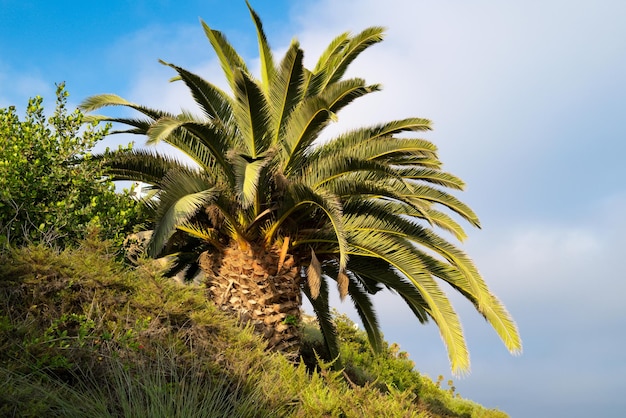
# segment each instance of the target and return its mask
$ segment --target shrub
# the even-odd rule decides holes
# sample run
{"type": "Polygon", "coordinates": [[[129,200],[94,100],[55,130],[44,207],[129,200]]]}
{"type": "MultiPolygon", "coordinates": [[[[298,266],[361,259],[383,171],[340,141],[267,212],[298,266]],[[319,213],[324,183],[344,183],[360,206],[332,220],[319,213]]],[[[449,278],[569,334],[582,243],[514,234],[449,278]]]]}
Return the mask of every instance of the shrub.
{"type": "Polygon", "coordinates": [[[24,120],[19,119],[14,106],[0,109],[0,248],[5,248],[9,245],[19,246],[28,243],[41,243],[63,247],[74,244],[84,237],[88,230],[98,230],[102,237],[121,241],[123,236],[132,230],[132,225],[146,219],[146,211],[140,203],[130,197],[128,192],[117,194],[113,183],[104,176],[103,160],[93,158],[89,151],[107,134],[109,127],[97,130],[93,124],[83,129],[83,115],[78,109],[69,114],[66,101],[69,94],[61,83],[57,88],[56,110],[48,120],[44,114],[43,99],[38,96],[29,100],[24,120]]]}

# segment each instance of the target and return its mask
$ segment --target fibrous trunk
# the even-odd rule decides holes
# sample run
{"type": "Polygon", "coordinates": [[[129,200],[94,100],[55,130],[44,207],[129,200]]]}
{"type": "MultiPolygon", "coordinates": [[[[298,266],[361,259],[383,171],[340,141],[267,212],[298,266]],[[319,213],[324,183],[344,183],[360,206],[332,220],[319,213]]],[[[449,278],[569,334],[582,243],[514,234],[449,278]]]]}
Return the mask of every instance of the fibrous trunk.
{"type": "Polygon", "coordinates": [[[279,254],[275,249],[267,250],[260,246],[250,245],[243,249],[236,243],[221,252],[201,254],[199,261],[206,274],[208,291],[211,298],[220,308],[235,313],[245,322],[250,322],[258,333],[263,335],[268,342],[268,348],[293,357],[298,355],[300,340],[299,324],[301,317],[301,304],[300,275],[292,257],[288,254],[279,272],[279,254]]]}

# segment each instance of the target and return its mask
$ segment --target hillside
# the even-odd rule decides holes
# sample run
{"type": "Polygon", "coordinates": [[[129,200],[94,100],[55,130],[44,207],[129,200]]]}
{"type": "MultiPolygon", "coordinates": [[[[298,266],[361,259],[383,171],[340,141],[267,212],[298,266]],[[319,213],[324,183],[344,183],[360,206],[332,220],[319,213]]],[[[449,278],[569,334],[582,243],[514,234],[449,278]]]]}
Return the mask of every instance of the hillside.
{"type": "Polygon", "coordinates": [[[319,333],[314,324],[302,325],[305,341],[300,364],[295,365],[279,354],[265,352],[262,341],[252,331],[216,309],[206,298],[203,287],[183,285],[161,277],[158,270],[147,261],[132,269],[116,261],[114,248],[93,239],[74,250],[59,251],[32,246],[6,252],[0,256],[0,416],[34,417],[45,416],[74,417],[184,417],[188,416],[235,417],[507,417],[504,412],[484,408],[455,394],[453,387],[444,388],[413,370],[413,364],[397,346],[386,344],[383,354],[374,355],[368,347],[365,334],[344,317],[335,317],[342,343],[342,367],[332,367],[330,362],[316,359],[315,353],[323,354],[319,333]]]}

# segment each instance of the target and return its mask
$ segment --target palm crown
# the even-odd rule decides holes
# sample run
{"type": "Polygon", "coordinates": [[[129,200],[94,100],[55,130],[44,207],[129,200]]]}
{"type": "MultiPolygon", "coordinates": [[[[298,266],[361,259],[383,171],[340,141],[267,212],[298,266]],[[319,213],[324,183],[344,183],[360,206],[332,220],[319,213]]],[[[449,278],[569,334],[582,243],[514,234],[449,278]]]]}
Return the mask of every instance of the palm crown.
{"type": "MultiPolygon", "coordinates": [[[[293,282],[288,293],[300,306],[300,290],[311,300],[331,355],[338,353],[329,310],[327,281],[336,280],[341,298],[349,295],[375,349],[381,346],[381,336],[371,296],[387,288],[403,299],[421,323],[433,319],[439,328],[454,371],[468,371],[469,357],[460,322],[439,282],[445,282],[465,296],[493,327],[511,352],[521,351],[521,342],[515,324],[504,307],[490,291],[469,257],[434,231],[441,228],[462,241],[466,236],[462,228],[447,212],[451,211],[474,226],[480,226],[475,212],[444,189],[463,189],[462,180],[442,170],[433,143],[398,133],[429,131],[430,120],[411,118],[355,129],[322,143],[315,140],[343,107],[380,88],[359,78],[343,78],[348,66],[362,51],[383,39],[383,28],[373,26],[355,35],[345,32],[332,41],[311,71],[303,66],[303,53],[297,41],[292,42],[280,64],[275,62],[258,15],[250,8],[258,38],[261,67],[260,80],[249,72],[247,66],[222,33],[201,22],[231,88],[230,95],[199,76],[173,64],[166,63],[188,87],[202,114],[184,113],[174,114],[131,103],[113,94],[90,97],[81,106],[88,112],[105,106],[126,106],[139,112],[143,118],[120,118],[97,116],[93,118],[129,125],[125,132],[146,135],[148,145],[163,141],[183,151],[194,163],[188,165],[168,156],[144,150],[121,153],[109,159],[109,172],[114,178],[146,182],[156,190],[154,229],[147,251],[154,257],[189,247],[174,244],[196,242],[194,258],[182,258],[197,266],[199,250],[222,255],[219,264],[234,256],[227,249],[254,250],[252,259],[262,259],[263,254],[274,254],[270,261],[278,265],[262,277],[293,282]],[[280,275],[291,268],[292,275],[280,275]]],[[[223,276],[226,272],[214,266],[212,276],[223,276]]]]}

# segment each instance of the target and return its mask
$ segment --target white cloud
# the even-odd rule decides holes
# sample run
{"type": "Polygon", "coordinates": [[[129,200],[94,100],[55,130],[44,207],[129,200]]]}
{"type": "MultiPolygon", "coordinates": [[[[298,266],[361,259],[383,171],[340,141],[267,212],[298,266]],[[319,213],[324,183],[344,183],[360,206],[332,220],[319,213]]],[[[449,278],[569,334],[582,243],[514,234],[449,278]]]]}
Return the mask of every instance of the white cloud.
{"type": "Polygon", "coordinates": [[[21,116],[26,109],[28,98],[33,98],[38,95],[44,98],[44,107],[54,109],[54,98],[55,86],[44,81],[43,78],[36,75],[20,73],[14,69],[6,67],[0,68],[0,108],[11,106],[15,106],[21,116]]]}
{"type": "Polygon", "coordinates": [[[421,2],[395,0],[386,2],[371,1],[315,2],[302,14],[300,38],[310,63],[336,34],[349,28],[354,32],[374,24],[389,27],[386,40],[365,53],[353,65],[353,73],[383,84],[385,90],[362,100],[340,115],[341,123],[351,126],[408,116],[421,116],[433,119],[435,131],[427,136],[438,145],[447,168],[468,180],[472,191],[484,190],[478,197],[483,200],[503,194],[517,205],[537,205],[545,190],[552,189],[549,204],[572,200],[577,192],[561,185],[577,174],[574,162],[598,168],[602,161],[590,159],[590,154],[600,154],[613,161],[624,151],[623,141],[619,141],[624,113],[612,109],[626,109],[626,42],[622,22],[626,6],[622,1],[606,1],[599,5],[586,2],[538,1],[504,4],[482,1],[465,4],[460,2],[421,2]],[[548,181],[545,188],[538,187],[538,181],[548,181]],[[525,195],[525,201],[517,201],[521,195],[525,195]]]}
{"type": "MultiPolygon", "coordinates": [[[[626,315],[626,307],[619,303],[626,288],[626,283],[618,279],[624,252],[623,237],[626,232],[626,221],[622,220],[626,209],[626,196],[622,193],[613,195],[595,203],[579,218],[564,222],[549,218],[529,220],[522,224],[513,225],[507,229],[492,230],[474,234],[468,247],[486,276],[511,299],[522,301],[529,299],[558,302],[569,306],[568,299],[574,304],[584,301],[586,307],[608,312],[617,309],[626,315]]],[[[583,311],[576,314],[587,315],[583,311]]]]}

